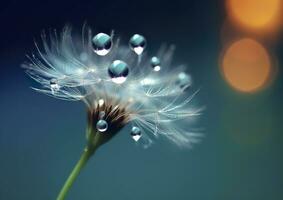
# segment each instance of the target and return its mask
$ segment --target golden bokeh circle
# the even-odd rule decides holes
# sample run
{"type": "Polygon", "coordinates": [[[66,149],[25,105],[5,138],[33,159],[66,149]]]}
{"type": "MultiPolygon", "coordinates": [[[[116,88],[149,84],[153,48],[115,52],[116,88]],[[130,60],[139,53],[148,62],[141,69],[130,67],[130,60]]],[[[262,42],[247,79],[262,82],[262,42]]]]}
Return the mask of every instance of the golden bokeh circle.
{"type": "Polygon", "coordinates": [[[264,47],[258,42],[252,39],[248,38],[243,38],[233,43],[225,52],[223,58],[221,67],[224,76],[228,83],[234,88],[240,91],[245,92],[253,92],[258,90],[265,86],[265,84],[269,81],[271,74],[271,64],[270,57],[268,53],[264,47]]]}
{"type": "Polygon", "coordinates": [[[227,0],[227,5],[228,13],[235,21],[244,26],[248,28],[268,28],[268,27],[273,25],[280,15],[281,5],[281,0],[227,0]]]}

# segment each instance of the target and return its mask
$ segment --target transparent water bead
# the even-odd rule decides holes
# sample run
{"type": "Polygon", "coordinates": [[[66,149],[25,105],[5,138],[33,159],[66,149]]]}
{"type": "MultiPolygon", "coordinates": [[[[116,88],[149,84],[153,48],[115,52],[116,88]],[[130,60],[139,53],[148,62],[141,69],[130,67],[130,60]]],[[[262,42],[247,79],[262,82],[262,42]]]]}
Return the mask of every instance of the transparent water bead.
{"type": "Polygon", "coordinates": [[[96,127],[99,132],[105,132],[108,128],[108,123],[104,120],[101,119],[97,122],[96,127]]]}
{"type": "Polygon", "coordinates": [[[104,56],[110,52],[112,45],[112,38],[108,35],[104,33],[100,33],[95,36],[94,36],[92,40],[93,48],[95,53],[101,56],[104,56]]]}
{"type": "Polygon", "coordinates": [[[99,118],[102,119],[104,118],[106,113],[104,112],[106,111],[100,111],[99,114],[99,118]]]}
{"type": "Polygon", "coordinates": [[[161,67],[160,65],[161,63],[159,59],[159,58],[156,57],[152,57],[151,60],[151,65],[154,71],[160,71],[161,67]]]}
{"type": "Polygon", "coordinates": [[[134,34],[130,39],[129,44],[130,48],[138,55],[142,54],[142,53],[144,50],[146,46],[146,40],[143,36],[138,34],[134,34]]]}
{"type": "Polygon", "coordinates": [[[108,73],[114,83],[119,84],[124,83],[126,81],[129,71],[128,65],[124,61],[118,60],[114,60],[116,61],[113,61],[111,65],[110,65],[108,69],[108,73]]]}
{"type": "Polygon", "coordinates": [[[132,133],[130,133],[132,138],[137,142],[141,137],[141,132],[140,128],[134,126],[133,128],[132,126],[131,132],[132,133]]]}
{"type": "Polygon", "coordinates": [[[186,74],[188,73],[182,72],[178,74],[177,80],[176,82],[178,86],[182,89],[184,89],[188,87],[192,84],[192,81],[190,75],[186,74]]]}
{"type": "Polygon", "coordinates": [[[58,83],[58,80],[54,78],[53,77],[50,81],[50,88],[53,94],[58,91],[59,91],[60,87],[58,83]]]}

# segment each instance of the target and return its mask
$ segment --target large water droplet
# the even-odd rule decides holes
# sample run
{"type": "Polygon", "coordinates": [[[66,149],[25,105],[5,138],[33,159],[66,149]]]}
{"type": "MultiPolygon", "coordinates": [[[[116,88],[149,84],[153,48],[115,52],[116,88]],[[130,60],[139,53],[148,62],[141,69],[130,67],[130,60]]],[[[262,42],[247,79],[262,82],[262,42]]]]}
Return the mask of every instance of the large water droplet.
{"type": "Polygon", "coordinates": [[[96,127],[99,132],[105,132],[108,128],[108,123],[104,120],[101,119],[97,122],[96,127]]]}
{"type": "Polygon", "coordinates": [[[58,91],[59,91],[60,87],[58,83],[58,80],[54,78],[53,77],[50,81],[50,87],[52,94],[53,94],[58,91]]]}
{"type": "Polygon", "coordinates": [[[129,73],[129,69],[127,64],[123,61],[119,60],[116,60],[109,66],[108,71],[109,75],[114,83],[119,84],[120,84],[126,81],[128,73],[129,73]]]}
{"type": "Polygon", "coordinates": [[[146,46],[146,40],[143,36],[138,34],[134,34],[130,39],[129,43],[130,47],[136,54],[141,55],[144,50],[146,46]]]}
{"type": "Polygon", "coordinates": [[[156,57],[152,57],[151,60],[151,65],[154,71],[160,71],[161,67],[160,65],[161,63],[159,59],[159,58],[156,57]]]}
{"type": "Polygon", "coordinates": [[[95,36],[94,36],[92,40],[93,48],[96,54],[101,55],[99,56],[104,56],[110,52],[112,45],[112,38],[108,35],[104,33],[100,33],[95,36]]]}
{"type": "Polygon", "coordinates": [[[141,137],[141,132],[140,128],[134,126],[133,128],[132,126],[131,134],[132,138],[137,142],[141,137]]]}
{"type": "Polygon", "coordinates": [[[188,87],[192,84],[192,81],[190,75],[189,75],[184,72],[182,72],[178,74],[177,80],[176,82],[178,86],[182,89],[184,89],[188,87]]]}

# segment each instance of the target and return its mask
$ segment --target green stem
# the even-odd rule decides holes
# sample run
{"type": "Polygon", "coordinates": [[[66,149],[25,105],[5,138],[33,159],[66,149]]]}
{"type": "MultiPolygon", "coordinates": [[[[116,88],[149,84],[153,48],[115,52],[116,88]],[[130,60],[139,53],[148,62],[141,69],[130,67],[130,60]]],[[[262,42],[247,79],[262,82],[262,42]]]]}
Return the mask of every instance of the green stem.
{"type": "Polygon", "coordinates": [[[74,182],[78,176],[80,172],[85,165],[89,159],[94,153],[95,152],[95,148],[85,148],[85,149],[76,165],[75,166],[73,170],[66,181],[57,198],[57,200],[64,200],[68,192],[72,186],[74,182]]]}

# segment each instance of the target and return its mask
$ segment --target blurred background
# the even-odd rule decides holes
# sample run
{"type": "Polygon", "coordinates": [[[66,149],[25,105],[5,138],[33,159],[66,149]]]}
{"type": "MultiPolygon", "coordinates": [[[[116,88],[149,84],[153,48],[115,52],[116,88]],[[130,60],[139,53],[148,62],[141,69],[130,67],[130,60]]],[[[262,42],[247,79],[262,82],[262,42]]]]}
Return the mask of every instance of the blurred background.
{"type": "Polygon", "coordinates": [[[206,105],[206,110],[197,125],[204,130],[205,136],[200,144],[195,145],[192,150],[181,150],[166,141],[159,141],[150,148],[145,150],[134,143],[128,134],[129,130],[125,130],[96,153],[96,157],[90,161],[75,183],[67,199],[130,200],[176,199],[181,200],[193,199],[202,200],[209,199],[222,200],[279,200],[283,199],[282,122],[283,116],[282,95],[283,85],[282,70],[283,58],[282,27],[282,0],[176,0],[172,1],[152,0],[137,1],[123,0],[116,1],[104,0],[80,1],[21,1],[12,0],[0,3],[0,91],[0,200],[49,200],[54,199],[80,154],[85,142],[84,135],[86,122],[85,109],[83,103],[60,101],[35,92],[30,89],[32,82],[19,66],[27,59],[26,55],[34,51],[34,39],[39,40],[41,31],[55,29],[60,30],[67,22],[79,31],[86,20],[95,31],[109,33],[113,28],[124,42],[135,33],[143,34],[148,40],[147,51],[156,52],[162,43],[175,44],[177,48],[174,59],[175,64],[186,63],[194,81],[194,89],[202,88],[197,98],[199,105],[206,105]]]}

